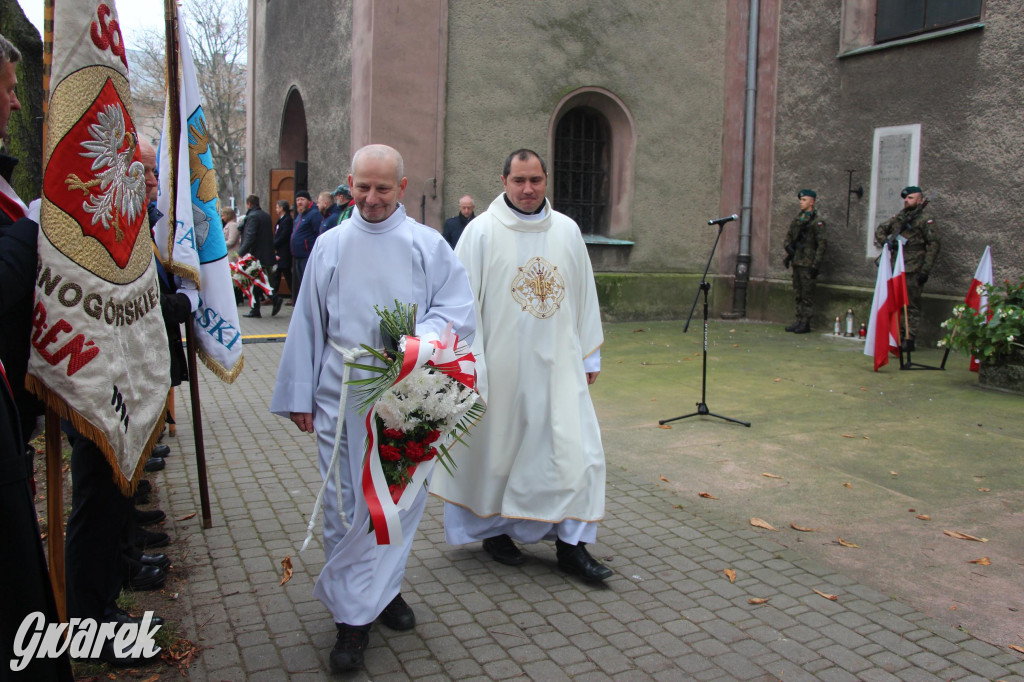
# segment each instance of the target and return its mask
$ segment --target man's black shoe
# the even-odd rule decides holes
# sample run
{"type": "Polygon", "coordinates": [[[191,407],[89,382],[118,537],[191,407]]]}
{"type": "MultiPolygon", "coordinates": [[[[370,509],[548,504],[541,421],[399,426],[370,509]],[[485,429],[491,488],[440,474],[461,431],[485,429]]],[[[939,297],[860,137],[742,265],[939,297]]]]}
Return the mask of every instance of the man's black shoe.
{"type": "Polygon", "coordinates": [[[243,315],[244,318],[262,318],[261,314],[258,310],[252,309],[249,312],[243,315]]]}
{"type": "Polygon", "coordinates": [[[579,576],[588,582],[600,582],[611,576],[613,572],[592,557],[585,548],[585,544],[570,545],[560,540],[556,540],[556,554],[559,566],[562,570],[579,576]]]}
{"type": "Polygon", "coordinates": [[[158,443],[153,449],[150,456],[155,457],[164,458],[170,455],[171,451],[170,447],[166,444],[158,443]]]}
{"type": "Polygon", "coordinates": [[[516,566],[521,565],[525,560],[524,556],[508,535],[503,534],[498,536],[487,538],[483,541],[483,549],[495,560],[505,565],[516,566]]]}
{"type": "Polygon", "coordinates": [[[801,324],[801,320],[797,320],[785,328],[785,332],[795,332],[797,328],[799,328],[801,324]]]}
{"type": "Polygon", "coordinates": [[[142,564],[155,566],[166,572],[169,568],[171,564],[171,560],[166,555],[161,553],[155,554],[142,553],[138,560],[142,564]]]}
{"type": "Polygon", "coordinates": [[[137,485],[135,493],[136,495],[143,494],[148,494],[152,492],[152,484],[149,480],[145,479],[140,479],[137,485]]]}
{"type": "Polygon", "coordinates": [[[151,510],[145,510],[133,509],[133,518],[136,524],[143,526],[151,525],[161,522],[166,518],[166,513],[159,509],[151,510]]]}
{"type": "Polygon", "coordinates": [[[380,622],[390,629],[398,631],[406,631],[415,628],[415,615],[413,611],[405,601],[400,593],[387,605],[378,618],[380,622]]]}
{"type": "Polygon", "coordinates": [[[127,655],[122,657],[117,656],[114,649],[114,640],[108,639],[104,641],[100,654],[99,660],[117,668],[125,668],[146,666],[154,663],[160,660],[160,648],[151,656],[137,655],[132,657],[131,652],[134,648],[134,644],[127,645],[123,648],[127,655]]]}
{"type": "Polygon", "coordinates": [[[125,581],[125,586],[135,591],[144,590],[152,590],[161,588],[166,580],[166,574],[163,570],[156,566],[150,565],[144,565],[139,569],[125,581]]]}
{"type": "Polygon", "coordinates": [[[144,466],[144,471],[150,473],[162,470],[166,466],[164,458],[154,457],[150,457],[144,466]]]}
{"type": "Polygon", "coordinates": [[[342,623],[337,623],[338,635],[334,646],[330,654],[329,662],[332,672],[341,672],[359,669],[363,665],[364,655],[368,643],[371,624],[360,626],[353,626],[342,623]]]}
{"type": "Polygon", "coordinates": [[[810,325],[808,321],[802,321],[798,327],[792,331],[796,334],[801,334],[810,333],[811,329],[810,325]]]}
{"type": "Polygon", "coordinates": [[[283,299],[280,295],[275,295],[272,299],[272,316],[276,316],[279,312],[283,304],[283,299]]]}
{"type": "Polygon", "coordinates": [[[135,544],[143,550],[164,547],[170,544],[170,539],[167,533],[156,531],[150,531],[140,528],[136,528],[135,533],[135,544]]]}
{"type": "MultiPolygon", "coordinates": [[[[107,609],[104,613],[103,621],[108,622],[112,622],[120,624],[141,624],[144,618],[140,616],[133,616],[121,609],[116,607],[111,609],[107,609]]],[[[164,625],[165,621],[162,617],[153,615],[149,621],[154,625],[160,626],[164,625]]]]}

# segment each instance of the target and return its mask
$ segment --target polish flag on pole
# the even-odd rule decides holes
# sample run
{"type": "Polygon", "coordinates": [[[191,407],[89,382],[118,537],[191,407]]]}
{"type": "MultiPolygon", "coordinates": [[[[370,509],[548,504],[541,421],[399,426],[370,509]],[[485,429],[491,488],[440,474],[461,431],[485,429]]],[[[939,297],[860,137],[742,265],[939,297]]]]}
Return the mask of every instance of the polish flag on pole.
{"type": "Polygon", "coordinates": [[[875,371],[889,362],[889,354],[898,352],[899,316],[907,301],[906,284],[901,244],[898,252],[894,270],[888,244],[885,244],[879,262],[879,267],[865,341],[864,354],[873,357],[875,371]]]}
{"type": "MultiPolygon", "coordinates": [[[[965,300],[967,307],[976,311],[979,315],[988,313],[987,318],[991,318],[991,313],[988,312],[988,295],[983,286],[993,284],[992,263],[990,247],[987,246],[978,265],[965,300]]],[[[979,371],[980,363],[973,355],[970,362],[970,371],[979,371]]]]}

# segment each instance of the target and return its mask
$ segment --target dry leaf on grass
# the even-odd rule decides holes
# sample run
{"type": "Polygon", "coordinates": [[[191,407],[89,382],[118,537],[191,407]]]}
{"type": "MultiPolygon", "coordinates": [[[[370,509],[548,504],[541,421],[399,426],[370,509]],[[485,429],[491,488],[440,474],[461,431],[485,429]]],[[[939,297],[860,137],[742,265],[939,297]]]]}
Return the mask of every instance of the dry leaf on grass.
{"type": "Polygon", "coordinates": [[[889,474],[893,476],[899,476],[899,473],[895,471],[889,471],[889,474]]]}
{"type": "Polygon", "coordinates": [[[953,538],[966,540],[980,542],[988,542],[988,538],[981,538],[977,537],[967,534],[956,531],[948,530],[944,530],[943,533],[948,536],[953,538]]]}
{"type": "Polygon", "coordinates": [[[157,682],[159,679],[160,675],[158,674],[154,674],[142,681],[145,682],[157,682]]]}
{"type": "Polygon", "coordinates": [[[791,522],[790,527],[795,530],[802,532],[814,532],[818,530],[817,528],[812,528],[799,526],[791,522]]]}
{"type": "Polygon", "coordinates": [[[845,482],[841,485],[843,485],[843,487],[852,489],[852,484],[848,482],[845,482]]]}
{"type": "Polygon", "coordinates": [[[784,477],[766,472],[761,474],[763,477],[775,479],[781,479],[784,477]]]}
{"type": "Polygon", "coordinates": [[[978,491],[981,492],[989,492],[992,490],[989,488],[978,488],[978,491]]]}
{"type": "Polygon", "coordinates": [[[837,541],[840,545],[845,547],[852,548],[859,548],[859,546],[854,543],[848,542],[844,540],[841,536],[837,541]]]}
{"type": "Polygon", "coordinates": [[[983,557],[968,561],[967,563],[975,564],[985,566],[991,565],[991,561],[990,561],[989,557],[983,557]]]}
{"type": "Polygon", "coordinates": [[[720,498],[718,498],[707,492],[699,492],[699,497],[716,500],[720,498]]]}
{"type": "Polygon", "coordinates": [[[723,571],[726,577],[729,579],[730,583],[734,583],[736,578],[736,571],[730,568],[728,568],[723,571]]]}
{"type": "Polygon", "coordinates": [[[1012,645],[1008,645],[1010,649],[1022,653],[1024,653],[1024,647],[1023,647],[1016,645],[1010,644],[1012,645]]]}
{"type": "Polygon", "coordinates": [[[292,578],[293,574],[293,567],[290,555],[287,555],[281,562],[283,569],[283,576],[278,586],[282,586],[292,578]]]}
{"type": "Polygon", "coordinates": [[[669,479],[662,475],[659,475],[659,479],[662,481],[667,482],[669,482],[669,479]]]}
{"type": "Polygon", "coordinates": [[[920,520],[928,521],[932,520],[930,516],[926,514],[918,514],[914,517],[920,520]]]}
{"type": "Polygon", "coordinates": [[[663,424],[657,428],[669,430],[673,428],[672,427],[671,425],[663,424]]]}
{"type": "Polygon", "coordinates": [[[775,383],[781,382],[781,378],[776,378],[775,377],[774,382],[777,382],[775,383]]]}
{"type": "Polygon", "coordinates": [[[855,438],[855,436],[854,435],[846,434],[841,434],[841,437],[846,438],[855,438]]]}
{"type": "Polygon", "coordinates": [[[768,598],[755,598],[757,597],[748,599],[748,603],[756,605],[764,604],[768,602],[768,598]]]}
{"type": "Polygon", "coordinates": [[[191,513],[177,519],[177,521],[182,521],[190,519],[196,516],[196,512],[191,513]]]}
{"type": "Polygon", "coordinates": [[[812,588],[815,593],[823,597],[832,601],[837,601],[838,597],[836,595],[828,594],[812,588]]]}
{"type": "Polygon", "coordinates": [[[645,329],[639,328],[633,330],[633,333],[642,333],[646,331],[645,329]]]}
{"type": "Polygon", "coordinates": [[[759,518],[750,518],[750,525],[777,532],[779,531],[769,523],[759,518]]]}

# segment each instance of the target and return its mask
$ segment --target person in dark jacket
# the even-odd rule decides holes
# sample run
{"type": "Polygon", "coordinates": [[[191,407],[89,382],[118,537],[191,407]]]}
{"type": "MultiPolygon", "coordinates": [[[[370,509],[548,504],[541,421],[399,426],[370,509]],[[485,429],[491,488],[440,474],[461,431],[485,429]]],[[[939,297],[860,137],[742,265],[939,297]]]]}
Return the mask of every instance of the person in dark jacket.
{"type": "Polygon", "coordinates": [[[291,246],[293,262],[293,302],[297,300],[306,264],[316,239],[319,233],[322,217],[321,213],[313,202],[308,191],[302,190],[295,194],[295,206],[298,212],[294,222],[291,246]]]}
{"type": "Polygon", "coordinates": [[[459,214],[446,220],[443,232],[444,239],[448,242],[452,249],[454,249],[466,226],[475,216],[475,204],[473,200],[469,195],[465,195],[460,199],[459,206],[459,214]]]}
{"type": "Polygon", "coordinates": [[[336,204],[334,197],[331,192],[324,191],[318,195],[317,206],[321,214],[322,218],[319,234],[323,234],[339,224],[342,211],[342,207],[336,204]]]}
{"type": "MultiPolygon", "coordinates": [[[[270,215],[260,208],[260,201],[257,195],[251,195],[246,198],[247,211],[241,232],[242,236],[239,251],[240,257],[250,254],[259,261],[264,272],[269,277],[276,258],[274,248],[273,225],[270,215]]],[[[263,294],[261,289],[255,287],[252,310],[243,317],[252,318],[261,318],[260,305],[263,294]]]]}
{"type": "Polygon", "coordinates": [[[271,282],[275,293],[272,299],[272,315],[276,315],[279,311],[283,301],[283,297],[279,293],[281,279],[284,278],[288,285],[289,292],[293,291],[292,286],[292,265],[291,240],[293,229],[293,220],[288,200],[279,200],[276,204],[277,221],[274,230],[274,246],[277,258],[275,271],[272,277],[271,282]]]}

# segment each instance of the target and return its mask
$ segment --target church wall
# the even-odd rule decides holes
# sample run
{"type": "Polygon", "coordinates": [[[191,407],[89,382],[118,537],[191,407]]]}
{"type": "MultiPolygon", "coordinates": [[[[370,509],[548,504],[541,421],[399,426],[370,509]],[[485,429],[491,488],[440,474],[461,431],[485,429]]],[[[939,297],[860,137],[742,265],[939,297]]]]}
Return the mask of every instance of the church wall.
{"type": "Polygon", "coordinates": [[[350,156],[350,121],[349,112],[352,83],[352,3],[333,0],[303,0],[299,2],[251,0],[250,20],[255,24],[250,27],[251,55],[255,63],[250,66],[253,111],[250,150],[253,170],[250,182],[253,191],[265,201],[269,194],[269,170],[279,167],[279,144],[284,106],[291,88],[297,88],[304,102],[308,137],[308,178],[311,195],[323,190],[332,190],[346,179],[350,156]]]}
{"type": "Polygon", "coordinates": [[[473,195],[480,213],[501,191],[500,175],[506,154],[519,147],[533,148],[551,162],[548,135],[552,115],[563,96],[584,87],[601,88],[616,95],[630,111],[638,133],[633,162],[635,176],[630,224],[613,237],[634,241],[633,247],[601,247],[625,250],[625,257],[614,260],[614,269],[635,272],[692,272],[703,268],[715,234],[703,224],[719,210],[723,118],[725,5],[694,0],[669,3],[638,2],[630,3],[554,1],[543,3],[495,3],[484,0],[449,2],[448,90],[446,107],[443,194],[445,216],[455,215],[460,196],[473,195]]]}
{"type": "MultiPolygon", "coordinates": [[[[953,298],[962,299],[985,246],[992,245],[996,279],[1020,275],[1022,258],[1020,188],[1024,183],[1024,131],[1020,125],[1020,104],[1024,99],[1024,68],[1020,48],[1024,27],[1024,1],[986,2],[983,29],[840,58],[841,3],[789,0],[783,4],[780,26],[777,112],[775,134],[775,163],[772,196],[768,283],[788,286],[789,274],[781,266],[786,228],[797,211],[795,192],[804,186],[818,190],[818,208],[828,223],[828,250],[821,280],[826,285],[862,287],[867,293],[857,320],[865,319],[877,270],[865,247],[871,225],[868,218],[873,132],[876,127],[921,124],[919,185],[934,194],[929,207],[942,237],[942,251],[925,291],[928,298],[923,333],[932,341],[939,335],[938,323],[947,317],[953,298]],[[847,229],[848,169],[854,169],[853,184],[865,187],[864,199],[852,198],[847,229]]],[[[818,312],[822,320],[837,313],[826,299],[818,312]]],[[[765,317],[788,318],[792,310],[766,311],[765,317]]]]}

